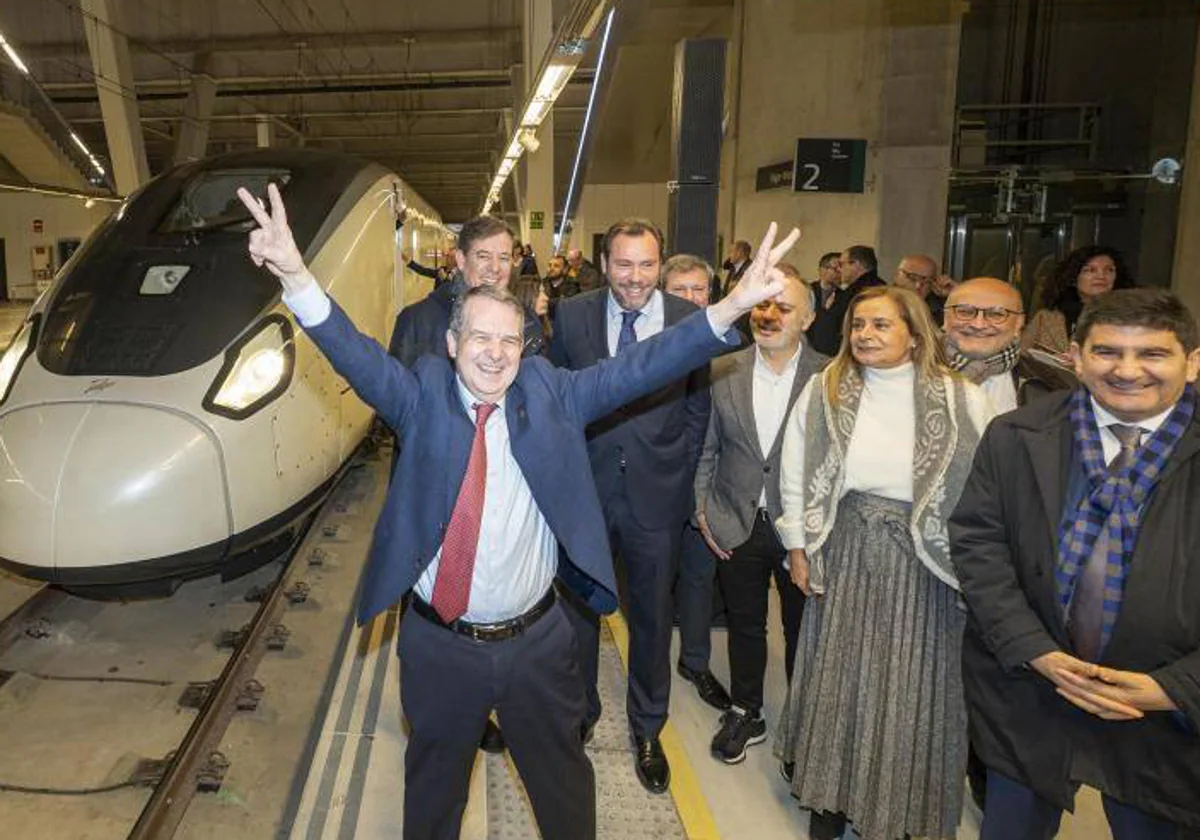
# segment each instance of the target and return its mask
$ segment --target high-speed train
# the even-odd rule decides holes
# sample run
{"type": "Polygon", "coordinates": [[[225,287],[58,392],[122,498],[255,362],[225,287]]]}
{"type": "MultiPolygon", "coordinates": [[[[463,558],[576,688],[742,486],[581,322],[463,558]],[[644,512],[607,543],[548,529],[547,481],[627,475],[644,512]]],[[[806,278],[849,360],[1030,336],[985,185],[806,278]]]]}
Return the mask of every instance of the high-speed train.
{"type": "Polygon", "coordinates": [[[282,304],[278,281],[247,258],[247,237],[253,223],[235,196],[238,185],[265,197],[268,182],[280,185],[295,238],[310,267],[361,329],[386,345],[393,310],[396,224],[405,186],[399,177],[376,164],[343,155],[305,151],[268,150],[227,155],[177,167],[135,192],[79,249],[35,306],[0,362],[0,564],[20,575],[102,594],[158,592],[185,579],[224,570],[278,547],[300,520],[320,502],[369,430],[373,415],[314,347],[282,304]]]}

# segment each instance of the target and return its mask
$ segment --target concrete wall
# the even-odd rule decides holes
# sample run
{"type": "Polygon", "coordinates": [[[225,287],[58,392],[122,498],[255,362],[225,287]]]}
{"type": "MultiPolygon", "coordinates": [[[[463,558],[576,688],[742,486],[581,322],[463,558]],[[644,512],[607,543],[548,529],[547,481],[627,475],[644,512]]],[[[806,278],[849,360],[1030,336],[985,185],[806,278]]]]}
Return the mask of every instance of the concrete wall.
{"type": "Polygon", "coordinates": [[[117,206],[111,203],[97,203],[89,210],[81,199],[17,192],[0,193],[0,239],[4,240],[8,298],[12,300],[34,300],[39,292],[32,274],[32,250],[35,246],[48,245],[53,253],[53,269],[57,271],[57,242],[61,239],[85,239],[117,206]],[[42,234],[32,232],[35,218],[43,221],[42,234]]]}
{"type": "Polygon", "coordinates": [[[624,217],[637,216],[647,218],[665,231],[668,214],[668,199],[666,181],[659,183],[618,183],[590,184],[583,189],[569,244],[563,246],[564,251],[568,248],[580,248],[588,258],[592,259],[593,235],[605,233],[612,223],[624,217]]]}
{"type": "Polygon", "coordinates": [[[771,221],[802,228],[803,237],[790,258],[806,275],[813,276],[820,254],[858,243],[876,245],[885,274],[905,252],[920,251],[940,256],[944,237],[946,193],[959,40],[958,5],[948,2],[877,0],[743,0],[735,14],[740,16],[741,52],[736,124],[727,133],[726,154],[736,158],[723,166],[722,235],[725,243],[744,238],[756,244],[771,221]],[[865,190],[862,194],[803,194],[784,189],[755,192],[757,168],[793,158],[797,137],[863,138],[869,142],[865,190]]]}

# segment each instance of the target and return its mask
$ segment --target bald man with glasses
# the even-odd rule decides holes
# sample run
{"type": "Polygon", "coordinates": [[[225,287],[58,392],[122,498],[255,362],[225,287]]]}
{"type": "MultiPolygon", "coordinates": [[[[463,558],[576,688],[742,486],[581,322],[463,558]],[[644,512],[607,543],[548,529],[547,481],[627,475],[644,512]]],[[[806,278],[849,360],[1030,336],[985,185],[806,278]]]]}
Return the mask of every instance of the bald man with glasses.
{"type": "Polygon", "coordinates": [[[983,277],[969,280],[956,286],[946,301],[943,321],[946,353],[951,366],[982,387],[999,414],[1017,408],[1017,386],[1015,369],[1020,356],[1019,339],[1025,320],[1020,293],[1017,288],[1000,279],[983,277]]]}

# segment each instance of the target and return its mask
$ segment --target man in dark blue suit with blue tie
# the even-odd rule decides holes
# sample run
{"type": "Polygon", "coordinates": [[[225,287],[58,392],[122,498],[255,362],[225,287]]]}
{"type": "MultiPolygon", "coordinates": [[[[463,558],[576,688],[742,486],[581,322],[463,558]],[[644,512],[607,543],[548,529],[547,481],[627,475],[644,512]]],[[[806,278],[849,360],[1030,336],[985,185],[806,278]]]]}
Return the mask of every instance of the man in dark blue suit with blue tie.
{"type": "Polygon", "coordinates": [[[586,708],[572,628],[556,600],[552,581],[558,573],[593,610],[607,613],[616,607],[616,588],[604,519],[591,473],[584,430],[591,421],[705,363],[738,337],[730,328],[739,315],[782,290],[783,281],[774,266],[799,235],[795,231],[772,251],[773,225],[754,265],[731,297],[609,362],[578,372],[560,371],[541,358],[521,359],[523,311],[519,302],[503,289],[473,288],[457,301],[446,338],[453,365],[428,355],[407,369],[357,330],[309,273],[291,236],[279,191],[270,186],[270,213],[244,189],[238,192],[260,226],[250,234],[250,257],[279,277],[287,306],[336,369],[401,437],[401,459],[376,526],[358,617],[366,622],[411,589],[413,606],[400,631],[401,703],[412,729],[405,757],[405,840],[458,840],[477,743],[489,714],[496,710],[544,840],[588,840],[595,837],[595,779],[578,730],[586,708]],[[571,561],[559,564],[558,542],[565,547],[571,561]]]}
{"type": "MultiPolygon", "coordinates": [[[[670,768],[658,737],[667,720],[671,680],[672,587],[683,526],[691,515],[693,479],[711,412],[706,365],[659,387],[593,423],[587,431],[592,469],[609,534],[623,566],[629,635],[628,721],[635,747],[635,770],[640,781],[651,793],[664,793],[669,786],[670,768]]],[[[579,371],[606,359],[618,358],[638,343],[691,316],[697,307],[657,288],[662,268],[663,238],[657,227],[647,220],[627,219],[612,225],[605,236],[602,253],[608,286],[567,300],[559,305],[552,336],[550,360],[565,368],[579,371]]],[[[588,698],[584,732],[589,733],[602,713],[597,689],[599,632],[598,615],[585,607],[569,612],[575,622],[588,698]]],[[[681,675],[694,680],[696,675],[681,668],[681,675]]]]}

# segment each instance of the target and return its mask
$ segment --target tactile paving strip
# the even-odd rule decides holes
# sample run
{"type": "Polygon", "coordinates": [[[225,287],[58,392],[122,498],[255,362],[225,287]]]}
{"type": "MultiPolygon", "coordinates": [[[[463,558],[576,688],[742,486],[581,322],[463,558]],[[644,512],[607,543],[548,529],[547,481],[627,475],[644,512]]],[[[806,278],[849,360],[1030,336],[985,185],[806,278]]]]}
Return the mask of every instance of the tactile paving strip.
{"type": "MultiPolygon", "coordinates": [[[[625,708],[627,682],[618,652],[606,625],[602,622],[598,687],[604,712],[587,751],[593,763],[596,779],[598,840],[685,840],[685,833],[670,794],[652,795],[642,787],[636,776],[625,708]]],[[[488,840],[535,840],[539,837],[525,792],[514,767],[506,754],[487,756],[487,794],[488,840]]]]}

